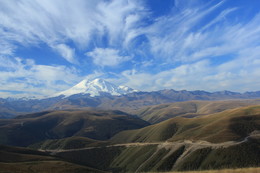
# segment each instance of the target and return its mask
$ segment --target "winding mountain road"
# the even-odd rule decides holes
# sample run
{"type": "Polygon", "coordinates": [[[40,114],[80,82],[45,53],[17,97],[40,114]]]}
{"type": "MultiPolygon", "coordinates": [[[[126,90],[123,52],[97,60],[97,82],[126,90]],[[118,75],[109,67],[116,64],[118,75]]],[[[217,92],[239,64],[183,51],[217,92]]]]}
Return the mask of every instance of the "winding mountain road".
{"type": "Polygon", "coordinates": [[[98,148],[102,148],[107,147],[107,148],[112,147],[134,147],[141,146],[158,145],[159,148],[170,148],[174,146],[178,146],[182,145],[195,147],[198,148],[206,148],[204,147],[219,148],[224,147],[224,148],[240,144],[248,141],[248,140],[250,136],[248,136],[241,141],[229,141],[221,143],[213,143],[206,141],[194,141],[188,140],[172,142],[164,141],[166,142],[154,142],[138,143],[140,142],[132,143],[114,144],[105,146],[89,147],[73,149],[61,149],[49,150],[39,149],[39,151],[45,152],[49,152],[53,154],[57,153],[66,152],[78,151],[94,149],[98,148]]]}

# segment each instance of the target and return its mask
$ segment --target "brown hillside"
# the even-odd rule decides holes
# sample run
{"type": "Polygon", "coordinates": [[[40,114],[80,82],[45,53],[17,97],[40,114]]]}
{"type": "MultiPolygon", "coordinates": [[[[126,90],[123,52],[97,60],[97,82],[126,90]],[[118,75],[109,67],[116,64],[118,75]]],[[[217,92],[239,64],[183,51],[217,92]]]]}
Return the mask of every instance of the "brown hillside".
{"type": "Polygon", "coordinates": [[[137,111],[133,112],[135,114],[147,121],[154,124],[177,116],[189,117],[193,117],[210,114],[224,111],[224,110],[253,105],[258,105],[260,104],[260,100],[256,100],[237,100],[215,101],[194,101],[180,102],[150,106],[142,108],[137,111]]]}
{"type": "Polygon", "coordinates": [[[255,133],[259,133],[260,127],[260,106],[251,106],[249,107],[237,108],[225,111],[196,118],[192,118],[176,117],[157,124],[152,125],[141,129],[125,131],[118,134],[113,137],[112,140],[115,143],[144,142],[172,141],[183,140],[205,140],[211,142],[221,142],[237,140],[242,140],[253,132],[255,133]]]}

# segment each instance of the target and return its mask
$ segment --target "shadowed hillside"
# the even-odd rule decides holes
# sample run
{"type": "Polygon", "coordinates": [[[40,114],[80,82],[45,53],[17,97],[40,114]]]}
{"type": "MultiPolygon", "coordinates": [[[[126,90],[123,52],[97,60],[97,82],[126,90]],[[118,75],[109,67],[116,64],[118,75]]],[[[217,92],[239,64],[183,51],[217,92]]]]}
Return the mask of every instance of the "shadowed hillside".
{"type": "Polygon", "coordinates": [[[109,142],[105,141],[95,140],[89,138],[76,136],[71,137],[59,139],[49,139],[35,144],[28,146],[31,148],[39,149],[44,150],[48,150],[59,149],[63,150],[72,149],[76,149],[90,147],[104,146],[109,145],[109,142]]]}
{"type": "Polygon", "coordinates": [[[73,136],[79,136],[86,137],[97,140],[106,140],[110,138],[117,133],[123,130],[134,129],[141,128],[150,124],[136,117],[130,115],[123,112],[117,111],[77,111],[60,111],[46,112],[26,115],[17,117],[16,119],[0,120],[0,143],[7,145],[26,146],[43,141],[49,139],[58,139],[65,138],[73,136]]]}
{"type": "Polygon", "coordinates": [[[42,152],[37,151],[24,148],[11,147],[7,146],[0,146],[0,172],[26,172],[31,173],[35,172],[40,173],[46,173],[53,172],[55,169],[55,173],[69,173],[73,172],[82,173],[88,172],[97,173],[106,173],[103,171],[71,163],[64,161],[61,160],[42,152]]]}

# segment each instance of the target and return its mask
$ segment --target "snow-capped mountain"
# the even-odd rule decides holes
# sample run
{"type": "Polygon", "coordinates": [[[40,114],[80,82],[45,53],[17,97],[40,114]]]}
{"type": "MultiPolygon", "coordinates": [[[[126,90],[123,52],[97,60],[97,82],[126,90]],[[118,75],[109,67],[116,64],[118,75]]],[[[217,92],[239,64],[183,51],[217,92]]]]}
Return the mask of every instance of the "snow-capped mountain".
{"type": "Polygon", "coordinates": [[[91,97],[100,96],[101,93],[108,93],[112,95],[120,95],[135,92],[138,90],[135,90],[126,86],[118,86],[106,81],[98,78],[93,80],[88,80],[86,79],[82,81],[76,85],[69,89],[56,94],[54,95],[56,96],[65,95],[63,96],[68,97],[75,94],[90,94],[91,97]]]}

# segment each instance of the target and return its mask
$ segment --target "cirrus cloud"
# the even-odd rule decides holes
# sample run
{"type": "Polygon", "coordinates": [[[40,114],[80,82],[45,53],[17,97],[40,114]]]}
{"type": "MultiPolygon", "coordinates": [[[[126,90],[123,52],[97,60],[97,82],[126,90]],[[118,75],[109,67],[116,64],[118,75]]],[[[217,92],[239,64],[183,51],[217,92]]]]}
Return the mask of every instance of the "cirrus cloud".
{"type": "Polygon", "coordinates": [[[119,52],[119,50],[112,49],[108,48],[96,48],[91,52],[86,53],[86,55],[91,57],[93,60],[94,64],[98,65],[99,66],[116,66],[125,61],[129,60],[131,58],[128,56],[121,56],[119,52]]]}

